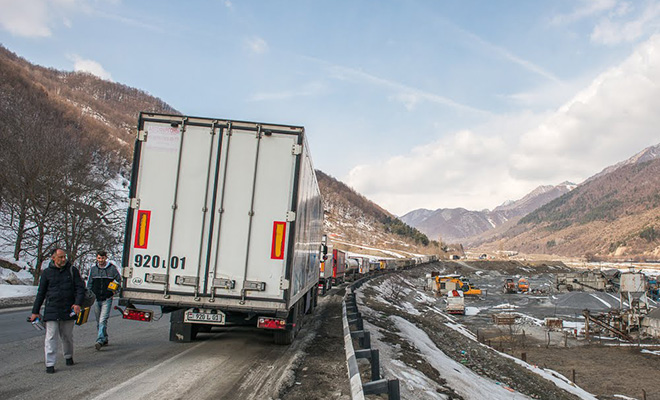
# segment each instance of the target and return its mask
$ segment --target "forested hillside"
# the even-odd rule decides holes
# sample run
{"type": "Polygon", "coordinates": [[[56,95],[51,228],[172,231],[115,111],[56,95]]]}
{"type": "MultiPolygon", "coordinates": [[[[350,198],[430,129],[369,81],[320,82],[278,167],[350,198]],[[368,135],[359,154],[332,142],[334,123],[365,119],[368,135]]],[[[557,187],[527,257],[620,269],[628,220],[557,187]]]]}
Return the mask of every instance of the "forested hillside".
{"type": "Polygon", "coordinates": [[[406,224],[382,208],[343,183],[317,169],[316,173],[323,198],[325,212],[325,229],[331,239],[340,244],[338,247],[357,252],[373,254],[363,248],[351,247],[342,243],[348,243],[381,249],[400,250],[411,253],[424,254],[441,254],[441,245],[437,242],[429,240],[426,235],[406,224]]]}
{"type": "Polygon", "coordinates": [[[497,241],[490,243],[489,247],[509,250],[516,250],[528,253],[545,253],[572,256],[582,256],[594,260],[626,259],[641,260],[660,260],[660,158],[645,162],[624,165],[611,172],[589,180],[572,191],[552,201],[521,219],[517,226],[510,229],[497,241]]]}
{"type": "MultiPolygon", "coordinates": [[[[125,194],[128,160],[132,150],[129,125],[134,125],[140,110],[145,109],[173,112],[170,107],[145,93],[84,74],[61,72],[32,65],[0,47],[0,172],[0,231],[4,253],[13,254],[14,258],[29,261],[33,267],[39,264],[56,245],[67,250],[72,261],[89,255],[99,249],[115,250],[121,240],[125,215],[125,194]]],[[[40,274],[36,268],[35,279],[40,274]]]]}

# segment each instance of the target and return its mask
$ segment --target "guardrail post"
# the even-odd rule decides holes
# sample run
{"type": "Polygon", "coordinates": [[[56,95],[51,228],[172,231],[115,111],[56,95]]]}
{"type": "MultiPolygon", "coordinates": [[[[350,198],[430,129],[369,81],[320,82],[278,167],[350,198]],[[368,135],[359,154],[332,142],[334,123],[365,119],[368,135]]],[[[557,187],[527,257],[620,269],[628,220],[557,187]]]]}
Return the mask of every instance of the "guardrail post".
{"type": "Polygon", "coordinates": [[[361,339],[361,344],[360,344],[363,349],[367,349],[371,348],[370,333],[371,332],[366,331],[365,330],[364,335],[361,339]]]}
{"type": "Polygon", "coordinates": [[[399,381],[398,379],[388,380],[388,399],[391,400],[400,400],[400,390],[399,381]]]}
{"type": "Polygon", "coordinates": [[[371,381],[375,381],[380,379],[380,372],[379,351],[376,349],[372,349],[371,352],[371,360],[370,358],[371,366],[371,381]]]}
{"type": "Polygon", "coordinates": [[[362,317],[358,310],[354,293],[347,293],[342,305],[342,315],[345,346],[347,361],[349,379],[351,388],[351,398],[355,400],[363,400],[365,394],[388,394],[388,399],[395,400],[400,400],[400,388],[398,379],[386,380],[388,379],[381,379],[380,372],[380,365],[379,350],[371,348],[371,344],[370,333],[364,330],[362,317]],[[357,358],[365,358],[369,359],[371,367],[371,381],[362,385],[357,362],[357,358]],[[358,338],[358,343],[362,350],[355,350],[352,342],[354,338],[358,338]],[[351,324],[355,324],[357,329],[353,331],[351,329],[351,324]],[[352,312],[349,315],[348,310],[350,307],[352,312]],[[347,303],[354,303],[350,305],[347,303]]]}

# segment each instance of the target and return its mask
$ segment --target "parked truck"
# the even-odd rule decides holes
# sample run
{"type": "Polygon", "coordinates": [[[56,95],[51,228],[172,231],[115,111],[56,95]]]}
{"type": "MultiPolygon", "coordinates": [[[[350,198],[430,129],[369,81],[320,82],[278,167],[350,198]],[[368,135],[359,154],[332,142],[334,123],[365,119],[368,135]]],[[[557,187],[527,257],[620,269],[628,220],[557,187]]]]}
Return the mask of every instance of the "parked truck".
{"type": "Polygon", "coordinates": [[[332,279],[333,285],[337,285],[345,281],[346,263],[346,254],[344,251],[336,249],[332,249],[332,279]]]}
{"type": "Polygon", "coordinates": [[[136,305],[155,305],[171,313],[170,340],[187,342],[194,339],[198,332],[209,331],[212,326],[248,325],[273,331],[275,343],[290,344],[301,325],[303,315],[315,308],[320,261],[324,254],[322,241],[323,213],[320,193],[303,127],[150,113],[142,113],[139,118],[133,163],[123,257],[123,288],[120,298],[125,318],[148,320],[150,310],[140,310],[136,305]]]}
{"type": "Polygon", "coordinates": [[[508,294],[516,293],[517,291],[517,285],[513,278],[506,278],[503,287],[503,293],[508,294]]]}
{"type": "Polygon", "coordinates": [[[463,291],[459,290],[452,290],[447,293],[447,299],[446,297],[447,304],[446,309],[447,313],[451,314],[460,315],[465,315],[465,304],[464,295],[463,291]]]}
{"type": "Polygon", "coordinates": [[[332,269],[333,259],[333,255],[332,246],[327,246],[328,253],[325,257],[320,260],[319,267],[319,280],[318,287],[322,295],[325,295],[332,287],[333,267],[332,269]]]}

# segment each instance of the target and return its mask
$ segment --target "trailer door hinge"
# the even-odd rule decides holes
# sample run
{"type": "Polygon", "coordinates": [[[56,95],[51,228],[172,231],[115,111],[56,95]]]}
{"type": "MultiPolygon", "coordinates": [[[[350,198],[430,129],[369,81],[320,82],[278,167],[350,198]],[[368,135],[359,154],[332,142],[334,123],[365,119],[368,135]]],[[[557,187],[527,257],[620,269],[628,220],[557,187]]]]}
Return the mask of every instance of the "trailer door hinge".
{"type": "Polygon", "coordinates": [[[130,198],[129,201],[129,207],[133,209],[138,209],[140,204],[140,199],[136,198],[130,198]]]}
{"type": "Polygon", "coordinates": [[[296,220],[296,213],[292,211],[287,211],[286,218],[286,222],[292,222],[296,220]]]}
{"type": "Polygon", "coordinates": [[[137,140],[139,141],[146,142],[148,134],[148,132],[144,130],[139,130],[137,140]]]}
{"type": "Polygon", "coordinates": [[[284,278],[281,278],[280,281],[280,290],[285,290],[290,288],[290,281],[284,278]]]}
{"type": "Polygon", "coordinates": [[[300,155],[302,152],[302,145],[298,144],[294,144],[292,147],[292,155],[300,155]]]}

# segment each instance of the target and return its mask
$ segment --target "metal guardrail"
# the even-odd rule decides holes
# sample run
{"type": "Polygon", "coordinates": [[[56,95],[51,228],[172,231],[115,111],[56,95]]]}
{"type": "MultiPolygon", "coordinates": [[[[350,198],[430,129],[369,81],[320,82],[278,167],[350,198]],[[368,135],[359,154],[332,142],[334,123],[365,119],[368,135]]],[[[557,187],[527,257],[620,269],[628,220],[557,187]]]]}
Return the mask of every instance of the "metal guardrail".
{"type": "Polygon", "coordinates": [[[351,398],[355,400],[363,400],[365,395],[374,394],[388,394],[388,399],[393,400],[400,400],[399,379],[381,379],[380,374],[380,366],[379,351],[371,348],[371,342],[370,333],[364,329],[362,317],[358,310],[354,290],[362,284],[364,280],[360,280],[352,284],[345,297],[342,303],[342,315],[345,346],[349,378],[351,389],[351,398]],[[357,361],[359,358],[365,358],[369,360],[371,365],[371,381],[363,384],[361,378],[357,361]],[[353,338],[357,338],[360,349],[356,351],[353,345],[353,338]],[[355,326],[355,330],[351,330],[351,326],[355,326]]]}

